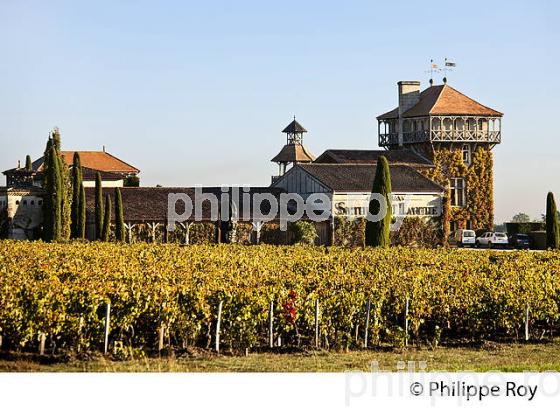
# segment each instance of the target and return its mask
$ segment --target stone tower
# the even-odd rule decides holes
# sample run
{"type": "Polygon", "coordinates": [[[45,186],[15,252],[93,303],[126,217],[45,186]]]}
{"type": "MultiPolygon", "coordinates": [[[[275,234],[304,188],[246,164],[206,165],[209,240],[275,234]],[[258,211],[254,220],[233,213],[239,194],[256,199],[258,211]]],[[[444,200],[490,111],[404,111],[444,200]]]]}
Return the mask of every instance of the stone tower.
{"type": "Polygon", "coordinates": [[[398,107],[377,117],[378,123],[378,145],[389,150],[409,149],[434,163],[430,170],[420,170],[425,174],[448,189],[448,197],[450,205],[450,229],[468,228],[479,230],[493,230],[493,167],[492,148],[501,142],[501,119],[503,114],[468,97],[447,84],[445,80],[442,85],[432,85],[420,92],[420,81],[399,81],[398,86],[398,107]]]}

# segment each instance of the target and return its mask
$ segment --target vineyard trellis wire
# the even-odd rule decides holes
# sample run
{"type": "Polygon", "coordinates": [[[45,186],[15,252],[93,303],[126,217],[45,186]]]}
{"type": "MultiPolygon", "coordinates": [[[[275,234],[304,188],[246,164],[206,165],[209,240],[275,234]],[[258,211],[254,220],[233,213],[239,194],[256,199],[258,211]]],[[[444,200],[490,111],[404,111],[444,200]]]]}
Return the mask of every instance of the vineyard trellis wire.
{"type": "Polygon", "coordinates": [[[282,339],[282,345],[310,348],[338,349],[389,344],[394,346],[451,339],[523,338],[531,321],[531,332],[537,337],[555,334],[559,331],[560,275],[560,254],[556,252],[472,252],[446,249],[428,250],[404,248],[378,249],[355,249],[298,246],[178,245],[87,243],[54,244],[2,241],[0,245],[0,330],[4,348],[37,351],[47,340],[52,349],[104,350],[106,314],[110,303],[110,331],[106,335],[113,346],[162,350],[165,336],[168,345],[177,348],[193,346],[205,348],[217,347],[218,335],[220,348],[236,352],[271,347],[274,337],[282,339]],[[216,320],[220,304],[220,324],[216,320]]]}

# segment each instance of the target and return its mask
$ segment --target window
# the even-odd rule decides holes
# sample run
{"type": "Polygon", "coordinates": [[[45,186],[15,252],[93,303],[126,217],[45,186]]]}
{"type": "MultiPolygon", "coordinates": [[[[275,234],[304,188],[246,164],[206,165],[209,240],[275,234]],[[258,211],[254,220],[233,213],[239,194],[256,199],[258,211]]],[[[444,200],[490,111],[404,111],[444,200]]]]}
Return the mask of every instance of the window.
{"type": "Polygon", "coordinates": [[[16,200],[16,205],[19,205],[20,203],[20,201],[18,200],[16,200]]]}
{"type": "Polygon", "coordinates": [[[23,205],[26,206],[27,204],[27,200],[23,200],[23,205]]]}
{"type": "Polygon", "coordinates": [[[462,152],[463,160],[464,164],[469,165],[471,164],[471,146],[468,144],[464,144],[462,147],[462,152]]]}
{"type": "Polygon", "coordinates": [[[450,178],[450,198],[452,206],[461,207],[465,206],[466,199],[465,198],[465,182],[464,178],[450,178]]]}
{"type": "Polygon", "coordinates": [[[34,204],[35,206],[35,202],[33,199],[31,202],[32,207],[34,204]]]}
{"type": "Polygon", "coordinates": [[[42,205],[43,203],[42,199],[41,201],[40,199],[38,202],[38,205],[42,205]]]}

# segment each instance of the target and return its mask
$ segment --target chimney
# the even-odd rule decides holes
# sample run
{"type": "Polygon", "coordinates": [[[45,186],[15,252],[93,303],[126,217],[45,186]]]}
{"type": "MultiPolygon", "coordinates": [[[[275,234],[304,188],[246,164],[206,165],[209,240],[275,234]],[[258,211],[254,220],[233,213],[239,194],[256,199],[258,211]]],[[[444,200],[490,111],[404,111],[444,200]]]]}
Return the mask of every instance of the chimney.
{"type": "Polygon", "coordinates": [[[398,136],[399,146],[403,146],[403,120],[402,115],[411,108],[419,102],[420,96],[420,81],[398,81],[398,115],[399,119],[398,136]]]}
{"type": "Polygon", "coordinates": [[[420,81],[398,81],[399,112],[399,116],[415,105],[419,101],[420,95],[420,81]]]}

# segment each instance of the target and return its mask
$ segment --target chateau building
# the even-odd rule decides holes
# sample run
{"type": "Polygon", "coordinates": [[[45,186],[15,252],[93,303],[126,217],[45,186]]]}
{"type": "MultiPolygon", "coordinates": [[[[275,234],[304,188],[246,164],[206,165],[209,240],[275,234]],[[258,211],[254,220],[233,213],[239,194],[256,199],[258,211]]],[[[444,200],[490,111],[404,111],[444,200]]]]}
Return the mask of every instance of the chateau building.
{"type": "Polygon", "coordinates": [[[492,230],[494,222],[493,181],[493,167],[492,148],[501,142],[501,119],[503,114],[468,97],[447,84],[444,78],[444,85],[431,85],[421,92],[419,81],[399,81],[398,86],[398,107],[377,117],[378,123],[378,145],[388,150],[388,153],[409,150],[430,161],[434,167],[418,170],[448,189],[447,199],[450,203],[450,229],[467,228],[479,230],[492,230]]]}
{"type": "MultiPolygon", "coordinates": [[[[433,223],[438,230],[465,228],[490,231],[493,227],[493,177],[492,148],[501,142],[501,113],[477,102],[446,84],[430,86],[421,92],[419,81],[400,81],[398,85],[398,107],[377,117],[379,150],[328,149],[315,158],[303,144],[307,130],[294,118],[282,131],[286,136],[286,143],[272,161],[278,165],[278,171],[269,187],[252,187],[249,196],[266,193],[278,197],[281,192],[297,193],[305,198],[314,193],[325,193],[331,200],[331,220],[317,224],[318,244],[336,244],[337,220],[358,221],[366,214],[378,159],[382,154],[389,161],[392,187],[392,212],[397,217],[416,216],[433,223]]],[[[194,200],[194,188],[140,188],[137,168],[110,154],[104,151],[79,151],[87,199],[88,237],[93,236],[93,189],[97,172],[101,175],[104,194],[113,195],[113,187],[123,187],[122,193],[127,235],[144,235],[149,241],[160,237],[168,239],[165,227],[168,194],[174,192],[185,193],[194,200]]],[[[2,236],[19,239],[39,238],[42,220],[44,159],[40,158],[27,167],[18,167],[5,171],[6,187],[0,187],[0,227],[2,236]]],[[[203,219],[204,228],[196,227],[193,220],[185,221],[178,239],[187,243],[191,234],[201,239],[232,240],[222,235],[233,224],[244,225],[244,243],[259,242],[261,230],[266,228],[268,237],[279,237],[278,232],[247,216],[234,216],[223,226],[214,222],[206,208],[203,219]]],[[[62,151],[62,156],[68,167],[72,166],[74,151],[62,151]]],[[[239,209],[247,209],[252,200],[241,199],[239,209]]],[[[217,193],[219,188],[205,188],[207,193],[217,193]]]]}
{"type": "MultiPolygon", "coordinates": [[[[393,188],[393,214],[399,216],[421,216],[431,220],[444,228],[443,223],[451,230],[462,228],[493,230],[493,173],[492,148],[501,142],[501,123],[502,113],[481,104],[448,85],[444,78],[444,85],[431,85],[421,92],[419,81],[402,81],[398,83],[398,107],[378,117],[378,144],[383,150],[328,149],[315,159],[308,155],[299,158],[293,153],[288,161],[278,162],[279,155],[272,160],[280,163],[280,174],[273,178],[272,186],[307,196],[315,192],[325,192],[332,196],[333,217],[340,216],[351,218],[365,215],[373,182],[377,160],[382,154],[389,161],[393,188]],[[449,208],[449,220],[443,220],[443,207],[449,208]],[[288,172],[286,166],[289,162],[294,166],[288,172]]],[[[307,153],[303,145],[303,134],[306,129],[294,120],[285,130],[299,131],[300,137],[295,139],[299,151],[307,153]]],[[[287,151],[285,146],[281,153],[287,151]]]]}
{"type": "MultiPolygon", "coordinates": [[[[44,164],[44,156],[31,163],[31,169],[27,169],[18,162],[18,166],[3,172],[6,177],[6,187],[0,187],[0,229],[2,236],[6,236],[12,239],[35,239],[40,237],[40,230],[42,219],[43,191],[42,187],[44,164]]],[[[110,154],[103,149],[103,151],[79,151],[82,169],[84,187],[95,187],[96,173],[100,173],[103,187],[121,187],[132,184],[137,184],[140,170],[110,154]]],[[[66,164],[71,167],[73,163],[74,151],[62,151],[61,154],[66,164]]]]}

